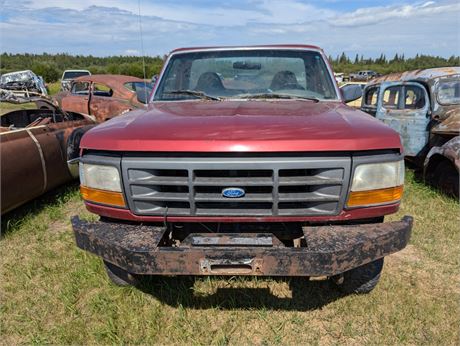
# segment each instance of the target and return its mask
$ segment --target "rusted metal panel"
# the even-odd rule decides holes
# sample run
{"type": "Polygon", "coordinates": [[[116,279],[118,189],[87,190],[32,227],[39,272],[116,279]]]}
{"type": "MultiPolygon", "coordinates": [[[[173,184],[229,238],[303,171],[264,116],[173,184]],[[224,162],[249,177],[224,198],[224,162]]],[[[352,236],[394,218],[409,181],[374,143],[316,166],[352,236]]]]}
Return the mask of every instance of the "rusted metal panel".
{"type": "Polygon", "coordinates": [[[432,157],[436,155],[440,155],[445,158],[452,162],[456,168],[459,173],[460,171],[460,136],[456,136],[442,146],[436,146],[432,147],[427,155],[424,164],[425,171],[429,164],[432,157]]]}
{"type": "Polygon", "coordinates": [[[437,124],[432,127],[431,132],[438,135],[447,135],[458,136],[460,133],[460,106],[458,106],[445,112],[444,120],[441,121],[437,124]]]}
{"type": "MultiPolygon", "coordinates": [[[[268,244],[256,246],[241,246],[233,244],[222,246],[204,246],[198,243],[194,247],[189,243],[184,246],[167,246],[161,242],[167,235],[167,228],[163,226],[81,221],[76,215],[72,220],[72,224],[78,246],[101,257],[105,260],[135,274],[190,275],[240,275],[293,276],[332,276],[381,258],[404,248],[409,241],[413,221],[411,217],[406,216],[401,221],[388,223],[341,226],[337,225],[331,226],[304,227],[302,247],[281,247],[268,244]]],[[[245,236],[238,233],[239,237],[245,236]]]]}
{"type": "Polygon", "coordinates": [[[425,82],[441,77],[452,75],[460,74],[460,67],[440,67],[442,68],[423,69],[394,73],[393,73],[375,78],[370,81],[370,84],[378,84],[383,82],[406,81],[425,81],[425,82]]]}
{"type": "Polygon", "coordinates": [[[95,123],[84,115],[70,114],[58,110],[42,109],[28,109],[9,112],[1,116],[0,138],[1,144],[1,210],[2,214],[72,179],[67,166],[67,150],[69,138],[73,131],[95,123]]]}
{"type": "Polygon", "coordinates": [[[381,83],[378,98],[376,113],[375,117],[388,125],[400,134],[404,149],[405,156],[416,156],[421,153],[428,143],[429,134],[428,127],[430,120],[427,116],[429,109],[429,98],[426,89],[418,83],[412,82],[404,82],[397,81],[393,82],[385,82],[381,83]],[[424,99],[424,107],[417,109],[391,109],[384,106],[385,92],[391,88],[400,87],[398,97],[402,98],[402,86],[407,86],[418,87],[422,91],[424,99]]]}
{"type": "MultiPolygon", "coordinates": [[[[146,105],[138,101],[136,93],[126,87],[126,84],[133,83],[142,83],[145,81],[136,77],[120,75],[92,75],[90,76],[84,76],[76,78],[72,83],[85,82],[89,83],[90,87],[88,94],[75,94],[70,91],[61,92],[54,97],[57,103],[66,111],[73,111],[87,113],[94,116],[98,122],[102,122],[116,116],[121,115],[131,110],[144,107],[146,105]],[[111,96],[99,96],[93,92],[96,84],[104,85],[112,90],[111,96]]],[[[145,82],[148,84],[151,82],[145,82]]]]}

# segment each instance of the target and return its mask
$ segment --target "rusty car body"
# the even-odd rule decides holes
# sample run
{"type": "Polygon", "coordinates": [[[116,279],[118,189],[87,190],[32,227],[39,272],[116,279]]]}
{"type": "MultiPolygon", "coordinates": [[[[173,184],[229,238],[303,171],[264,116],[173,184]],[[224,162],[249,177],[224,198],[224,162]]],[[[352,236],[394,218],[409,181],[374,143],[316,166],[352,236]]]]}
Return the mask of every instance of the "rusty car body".
{"type": "Polygon", "coordinates": [[[99,125],[86,133],[81,142],[80,172],[81,194],[88,210],[100,216],[99,221],[87,222],[77,217],[71,218],[77,246],[102,257],[109,277],[117,284],[130,284],[143,275],[222,275],[327,276],[346,292],[369,293],[378,282],[384,257],[405,247],[411,235],[412,218],[408,216],[393,222],[384,222],[384,216],[398,211],[404,183],[404,163],[399,135],[383,123],[344,103],[352,100],[347,91],[340,91],[323,51],[318,47],[303,45],[273,45],[266,46],[198,48],[177,49],[171,53],[156,84],[147,110],[137,110],[99,125]]]}
{"type": "Polygon", "coordinates": [[[94,116],[97,122],[102,122],[135,109],[146,107],[144,101],[140,96],[138,92],[150,94],[151,88],[151,83],[136,77],[120,75],[91,75],[79,77],[72,81],[69,91],[64,91],[57,94],[54,98],[58,104],[63,110],[88,114],[94,116]]]}
{"type": "Polygon", "coordinates": [[[459,196],[460,144],[460,67],[446,67],[395,73],[374,79],[365,87],[361,109],[387,124],[400,134],[407,160],[412,162],[423,171],[425,180],[430,183],[440,187],[449,194],[459,196]]]}
{"type": "Polygon", "coordinates": [[[71,112],[65,112],[55,106],[48,100],[38,97],[16,97],[3,95],[2,101],[12,102],[20,104],[28,102],[36,102],[42,105],[46,103],[48,108],[22,109],[12,110],[0,116],[1,125],[0,130],[1,190],[1,215],[76,177],[72,175],[66,162],[78,156],[79,144],[81,137],[90,127],[94,126],[94,121],[85,115],[71,112]]]}

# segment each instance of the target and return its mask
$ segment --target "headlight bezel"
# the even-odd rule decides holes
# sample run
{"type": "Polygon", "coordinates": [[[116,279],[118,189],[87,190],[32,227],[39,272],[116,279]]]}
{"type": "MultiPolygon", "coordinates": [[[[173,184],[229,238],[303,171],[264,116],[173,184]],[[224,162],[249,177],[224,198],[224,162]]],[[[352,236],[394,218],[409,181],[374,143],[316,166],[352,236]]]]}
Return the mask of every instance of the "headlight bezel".
{"type": "Polygon", "coordinates": [[[83,199],[88,202],[120,208],[126,208],[126,200],[124,191],[122,171],[121,170],[121,157],[118,155],[100,155],[89,154],[81,156],[79,164],[80,188],[83,199]],[[101,166],[102,169],[111,171],[113,173],[117,172],[118,184],[115,188],[107,188],[104,184],[100,185],[96,185],[88,183],[88,178],[81,172],[85,171],[84,166],[91,167],[101,166]],[[88,189],[91,193],[90,195],[96,198],[88,198],[88,189]]]}
{"type": "Polygon", "coordinates": [[[111,165],[99,164],[87,163],[79,162],[79,168],[80,184],[83,186],[94,189],[113,192],[122,192],[122,186],[121,175],[117,167],[111,165]]]}
{"type": "Polygon", "coordinates": [[[398,153],[388,154],[384,153],[380,155],[353,155],[352,167],[345,205],[345,209],[353,209],[357,208],[381,206],[400,203],[404,183],[405,171],[404,156],[398,153]],[[380,165],[384,166],[393,164],[397,165],[399,169],[395,171],[398,175],[393,184],[384,184],[380,182],[370,184],[363,181],[360,185],[370,187],[368,188],[362,187],[353,191],[357,170],[364,169],[368,169],[372,166],[377,167],[380,165]],[[398,190],[394,195],[395,199],[383,201],[377,201],[374,203],[367,203],[358,205],[349,203],[354,191],[354,193],[360,194],[368,192],[371,194],[378,191],[392,191],[398,190]]]}

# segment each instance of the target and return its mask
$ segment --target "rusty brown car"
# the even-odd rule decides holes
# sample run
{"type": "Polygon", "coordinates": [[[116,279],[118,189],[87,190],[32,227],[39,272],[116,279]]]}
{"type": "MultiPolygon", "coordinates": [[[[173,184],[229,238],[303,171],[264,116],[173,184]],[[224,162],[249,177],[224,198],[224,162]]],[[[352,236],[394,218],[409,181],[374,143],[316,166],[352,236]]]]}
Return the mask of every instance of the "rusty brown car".
{"type": "MultiPolygon", "coordinates": [[[[36,98],[27,100],[42,104],[47,103],[48,109],[17,109],[1,115],[0,139],[1,169],[1,215],[76,177],[69,169],[67,161],[77,157],[80,139],[85,132],[94,125],[94,121],[85,115],[72,112],[65,112],[43,98],[36,98]]],[[[26,102],[15,98],[16,103],[26,102]]]]}
{"type": "Polygon", "coordinates": [[[406,160],[414,164],[423,174],[425,181],[458,198],[459,194],[460,148],[460,67],[444,67],[430,69],[409,71],[401,73],[396,73],[374,79],[365,88],[361,109],[387,124],[399,133],[404,146],[406,160]]]}
{"type": "Polygon", "coordinates": [[[151,83],[136,77],[121,75],[92,75],[77,78],[71,83],[70,91],[61,92],[55,96],[55,99],[62,110],[89,114],[93,116],[98,123],[138,108],[144,107],[147,99],[151,91],[151,83]]]}

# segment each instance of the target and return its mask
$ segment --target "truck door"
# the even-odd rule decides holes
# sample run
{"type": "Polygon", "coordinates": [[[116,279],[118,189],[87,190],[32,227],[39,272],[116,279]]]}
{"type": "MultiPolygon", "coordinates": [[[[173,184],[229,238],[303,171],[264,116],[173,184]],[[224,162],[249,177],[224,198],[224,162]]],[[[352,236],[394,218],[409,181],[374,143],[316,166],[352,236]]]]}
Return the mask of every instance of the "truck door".
{"type": "Polygon", "coordinates": [[[90,114],[95,116],[100,122],[107,120],[124,113],[132,109],[131,105],[129,104],[128,100],[121,99],[115,96],[113,90],[107,85],[100,83],[93,83],[92,92],[90,103],[90,114]]]}
{"type": "Polygon", "coordinates": [[[73,82],[70,91],[66,96],[62,98],[62,104],[61,106],[64,110],[69,111],[87,114],[89,114],[89,108],[90,86],[90,82],[83,81],[85,82],[77,81],[79,82],[73,82]]]}
{"type": "Polygon", "coordinates": [[[418,156],[428,143],[429,135],[430,111],[430,102],[427,91],[422,84],[414,82],[385,82],[380,85],[376,114],[376,118],[384,122],[399,133],[404,147],[404,152],[406,156],[418,156]]]}

